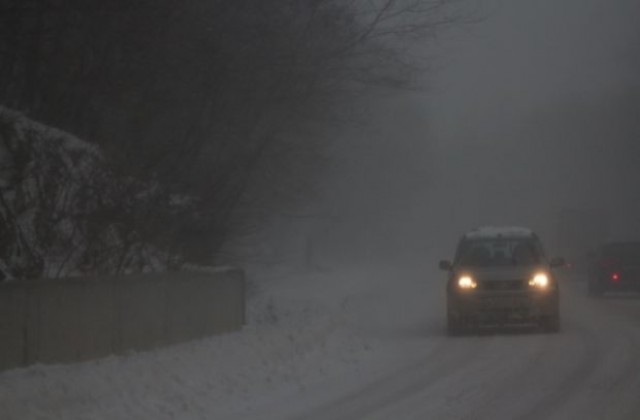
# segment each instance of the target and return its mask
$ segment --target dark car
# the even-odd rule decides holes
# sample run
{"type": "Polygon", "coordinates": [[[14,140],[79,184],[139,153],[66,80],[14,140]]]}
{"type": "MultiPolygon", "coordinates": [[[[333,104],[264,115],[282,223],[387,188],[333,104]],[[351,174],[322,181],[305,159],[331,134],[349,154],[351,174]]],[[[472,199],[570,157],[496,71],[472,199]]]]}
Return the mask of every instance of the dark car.
{"type": "Polygon", "coordinates": [[[447,284],[447,326],[449,333],[456,334],[483,325],[537,324],[550,332],[559,332],[560,324],[559,301],[559,287],[551,268],[564,265],[564,261],[559,258],[548,262],[538,236],[530,229],[515,227],[486,227],[467,232],[459,241],[453,262],[441,260],[440,268],[449,272],[447,284]]]}
{"type": "Polygon", "coordinates": [[[609,242],[602,245],[591,259],[588,282],[588,290],[590,295],[598,297],[609,291],[629,291],[640,292],[640,241],[627,241],[623,242],[609,242]]]}

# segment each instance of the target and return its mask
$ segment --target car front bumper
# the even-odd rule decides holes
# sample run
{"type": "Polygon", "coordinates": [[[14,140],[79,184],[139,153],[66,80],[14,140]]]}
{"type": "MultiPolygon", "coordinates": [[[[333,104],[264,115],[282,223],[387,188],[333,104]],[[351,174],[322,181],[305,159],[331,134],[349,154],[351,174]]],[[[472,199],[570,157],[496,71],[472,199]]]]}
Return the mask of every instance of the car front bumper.
{"type": "Polygon", "coordinates": [[[559,303],[557,290],[541,292],[519,292],[485,293],[481,292],[475,293],[452,293],[448,294],[447,309],[450,317],[466,322],[482,322],[505,323],[534,322],[544,319],[557,316],[559,311],[559,303]]]}

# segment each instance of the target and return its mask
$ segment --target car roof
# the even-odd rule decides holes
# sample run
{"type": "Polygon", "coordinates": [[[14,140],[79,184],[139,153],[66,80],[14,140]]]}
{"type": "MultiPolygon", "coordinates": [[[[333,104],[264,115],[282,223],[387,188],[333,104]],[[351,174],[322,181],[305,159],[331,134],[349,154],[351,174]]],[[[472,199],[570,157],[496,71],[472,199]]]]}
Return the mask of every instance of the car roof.
{"type": "Polygon", "coordinates": [[[536,236],[534,232],[529,228],[516,226],[483,226],[464,233],[463,239],[480,239],[503,238],[532,238],[536,236]]]}

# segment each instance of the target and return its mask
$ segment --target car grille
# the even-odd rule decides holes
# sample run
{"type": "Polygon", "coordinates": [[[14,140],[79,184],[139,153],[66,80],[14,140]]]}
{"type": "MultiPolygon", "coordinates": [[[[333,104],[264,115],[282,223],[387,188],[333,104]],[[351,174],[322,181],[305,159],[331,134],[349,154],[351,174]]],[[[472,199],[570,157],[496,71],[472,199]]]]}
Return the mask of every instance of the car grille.
{"type": "Polygon", "coordinates": [[[479,289],[486,291],[516,291],[528,289],[528,285],[527,281],[523,280],[486,280],[480,282],[479,289]]]}

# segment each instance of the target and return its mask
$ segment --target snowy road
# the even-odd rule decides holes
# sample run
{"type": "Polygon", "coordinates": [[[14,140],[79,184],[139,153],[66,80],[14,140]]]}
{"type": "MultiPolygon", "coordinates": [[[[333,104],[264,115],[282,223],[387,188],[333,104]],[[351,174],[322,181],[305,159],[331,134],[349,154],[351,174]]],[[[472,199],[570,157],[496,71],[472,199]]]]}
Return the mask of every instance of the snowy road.
{"type": "Polygon", "coordinates": [[[236,419],[241,420],[430,419],[640,419],[640,297],[612,296],[596,300],[586,297],[583,281],[562,278],[562,306],[563,328],[560,334],[545,334],[534,331],[487,331],[480,335],[449,338],[444,333],[444,275],[430,268],[362,267],[322,272],[290,275],[266,285],[256,321],[241,332],[151,352],[114,357],[99,361],[65,366],[39,366],[0,373],[0,417],[4,420],[57,419],[236,419]]]}
{"type": "Polygon", "coordinates": [[[443,336],[438,305],[433,305],[426,318],[434,321],[425,328],[425,340],[436,343],[426,347],[420,359],[408,361],[395,371],[338,400],[298,417],[306,419],[493,419],[640,419],[640,300],[619,296],[596,300],[585,297],[583,283],[566,279],[563,290],[563,332],[557,335],[547,335],[529,331],[491,332],[477,336],[449,338],[443,336]]]}
{"type": "Polygon", "coordinates": [[[636,296],[611,296],[597,300],[587,297],[582,282],[566,275],[563,279],[562,299],[563,331],[559,334],[545,334],[530,330],[486,331],[479,335],[449,338],[443,332],[443,282],[423,280],[407,281],[404,292],[397,289],[378,290],[384,298],[376,304],[361,302],[360,313],[350,317],[360,323],[361,333],[387,343],[387,354],[394,354],[390,341],[396,340],[395,359],[383,362],[389,371],[330,401],[282,418],[295,419],[516,419],[640,419],[640,299],[636,296]],[[404,308],[404,316],[397,315],[399,309],[404,308]]]}

